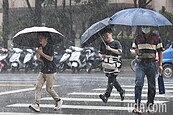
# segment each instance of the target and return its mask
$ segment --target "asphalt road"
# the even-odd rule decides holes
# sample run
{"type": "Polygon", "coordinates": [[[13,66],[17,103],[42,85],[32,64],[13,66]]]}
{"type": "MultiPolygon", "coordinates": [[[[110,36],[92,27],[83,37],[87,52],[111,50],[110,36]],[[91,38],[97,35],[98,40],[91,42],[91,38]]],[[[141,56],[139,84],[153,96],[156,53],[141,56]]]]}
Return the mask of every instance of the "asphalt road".
{"type": "MultiPolygon", "coordinates": [[[[48,94],[43,87],[42,92],[41,111],[40,113],[36,113],[28,108],[29,104],[34,103],[34,87],[36,82],[37,74],[14,74],[8,73],[0,74],[0,115],[35,115],[39,114],[43,115],[62,114],[69,115],[67,114],[74,115],[132,115],[131,110],[134,105],[134,73],[131,71],[123,70],[117,79],[126,91],[126,96],[124,101],[120,101],[119,93],[114,89],[111,96],[106,104],[99,99],[98,95],[104,93],[106,88],[107,83],[107,79],[102,72],[95,71],[90,74],[83,73],[75,74],[71,74],[70,72],[62,73],[58,73],[56,76],[55,89],[64,102],[61,110],[55,111],[53,110],[54,102],[52,98],[48,94]]],[[[157,112],[155,115],[172,115],[173,111],[173,79],[165,79],[166,95],[159,95],[157,91],[155,100],[157,112]]],[[[145,85],[143,89],[142,100],[143,104],[146,105],[147,93],[147,81],[145,78],[145,85]]],[[[148,115],[145,111],[142,115],[148,115]]],[[[147,109],[144,105],[144,111],[147,109]]]]}

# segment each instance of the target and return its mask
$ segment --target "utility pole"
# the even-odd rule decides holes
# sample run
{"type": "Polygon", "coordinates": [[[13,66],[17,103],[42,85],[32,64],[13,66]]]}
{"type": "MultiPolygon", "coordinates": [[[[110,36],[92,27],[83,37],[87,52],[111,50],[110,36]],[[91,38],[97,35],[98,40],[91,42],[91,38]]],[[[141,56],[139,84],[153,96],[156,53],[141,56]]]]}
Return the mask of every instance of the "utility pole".
{"type": "Polygon", "coordinates": [[[9,4],[8,0],[3,0],[3,25],[2,29],[3,33],[2,34],[3,40],[3,44],[4,48],[7,48],[8,47],[7,44],[10,34],[9,21],[9,4]]]}
{"type": "Polygon", "coordinates": [[[72,37],[72,27],[73,23],[72,18],[72,0],[70,0],[70,4],[69,2],[70,8],[70,37],[72,37]]]}

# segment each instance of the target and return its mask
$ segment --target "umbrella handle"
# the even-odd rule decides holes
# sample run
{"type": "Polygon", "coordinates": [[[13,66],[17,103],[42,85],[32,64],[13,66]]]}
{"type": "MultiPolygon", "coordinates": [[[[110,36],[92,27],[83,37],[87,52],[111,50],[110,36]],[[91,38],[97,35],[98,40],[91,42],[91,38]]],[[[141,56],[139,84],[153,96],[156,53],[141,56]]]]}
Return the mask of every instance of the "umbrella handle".
{"type": "Polygon", "coordinates": [[[103,38],[100,34],[98,31],[98,33],[99,35],[105,46],[106,46],[106,44],[103,38]]]}

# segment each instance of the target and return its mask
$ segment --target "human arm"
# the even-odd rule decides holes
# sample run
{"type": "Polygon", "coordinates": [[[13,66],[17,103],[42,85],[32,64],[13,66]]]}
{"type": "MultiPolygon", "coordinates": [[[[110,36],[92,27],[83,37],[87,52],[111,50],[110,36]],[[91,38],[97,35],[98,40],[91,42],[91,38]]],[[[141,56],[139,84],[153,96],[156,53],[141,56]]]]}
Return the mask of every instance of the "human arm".
{"type": "Polygon", "coordinates": [[[139,50],[138,45],[136,41],[136,36],[132,44],[132,48],[130,49],[130,53],[134,56],[138,56],[142,54],[139,52],[139,50]]]}
{"type": "Polygon", "coordinates": [[[159,73],[162,73],[163,69],[162,62],[162,51],[158,51],[158,57],[159,61],[158,59],[159,64],[158,62],[159,69],[159,73]]]}
{"type": "Polygon", "coordinates": [[[104,54],[99,53],[98,56],[101,58],[106,58],[106,55],[104,54]]]}
{"type": "Polygon", "coordinates": [[[137,48],[133,49],[135,48],[130,49],[130,51],[131,55],[136,56],[138,56],[142,54],[140,52],[139,54],[139,49],[137,48]]]}
{"type": "Polygon", "coordinates": [[[108,45],[106,45],[106,50],[107,50],[113,53],[113,54],[120,55],[122,54],[122,46],[120,42],[116,40],[114,40],[112,44],[108,45]]]}
{"type": "Polygon", "coordinates": [[[111,47],[107,45],[106,48],[108,50],[114,53],[119,55],[122,54],[122,49],[117,49],[111,48],[111,47]]]}
{"type": "MultiPolygon", "coordinates": [[[[42,47],[39,47],[37,51],[38,57],[40,57],[41,56],[48,60],[49,61],[53,61],[53,56],[48,55],[44,53],[42,47]]],[[[38,58],[38,59],[39,59],[40,58],[38,58]]]]}
{"type": "Polygon", "coordinates": [[[106,58],[106,55],[104,53],[104,49],[105,45],[102,43],[101,42],[99,49],[98,56],[101,58],[106,58]]]}
{"type": "Polygon", "coordinates": [[[158,66],[159,72],[160,73],[162,73],[163,69],[162,62],[162,52],[164,51],[162,41],[159,35],[158,37],[158,42],[156,48],[157,46],[158,59],[158,64],[159,68],[158,66]]]}

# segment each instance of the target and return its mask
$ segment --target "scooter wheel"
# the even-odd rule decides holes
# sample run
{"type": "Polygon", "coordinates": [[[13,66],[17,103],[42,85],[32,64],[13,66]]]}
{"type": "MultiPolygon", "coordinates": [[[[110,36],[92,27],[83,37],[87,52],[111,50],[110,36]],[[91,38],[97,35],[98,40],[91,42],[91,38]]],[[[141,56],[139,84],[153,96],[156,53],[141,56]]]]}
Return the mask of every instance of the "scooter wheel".
{"type": "Polygon", "coordinates": [[[26,74],[29,70],[29,65],[25,65],[25,72],[26,74]]]}
{"type": "Polygon", "coordinates": [[[15,72],[15,68],[13,66],[11,69],[12,74],[13,73],[15,72]]]}
{"type": "Polygon", "coordinates": [[[72,73],[75,73],[76,69],[75,67],[72,67],[72,73]]]}
{"type": "Polygon", "coordinates": [[[58,69],[60,73],[65,71],[66,67],[65,64],[60,64],[60,67],[59,65],[58,69]]]}
{"type": "Polygon", "coordinates": [[[92,68],[92,63],[87,63],[86,68],[86,72],[89,73],[91,72],[92,68]]]}

